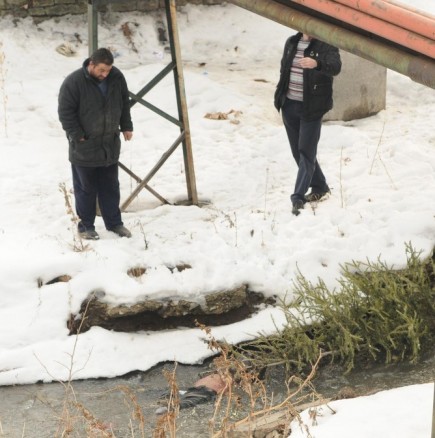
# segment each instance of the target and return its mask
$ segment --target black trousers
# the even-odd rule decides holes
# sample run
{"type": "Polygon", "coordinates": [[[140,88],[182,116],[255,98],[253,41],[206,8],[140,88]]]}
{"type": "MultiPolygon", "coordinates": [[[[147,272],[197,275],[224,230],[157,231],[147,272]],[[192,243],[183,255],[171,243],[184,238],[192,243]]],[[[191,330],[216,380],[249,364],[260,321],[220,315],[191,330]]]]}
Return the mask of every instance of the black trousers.
{"type": "Polygon", "coordinates": [[[298,166],[298,170],[294,192],[291,196],[292,203],[298,200],[305,200],[304,196],[310,187],[315,192],[325,192],[329,190],[325,177],[316,158],[317,154],[317,149],[321,131],[322,118],[311,121],[307,121],[302,118],[303,102],[287,99],[282,109],[282,115],[293,156],[298,166]]]}
{"type": "Polygon", "coordinates": [[[80,219],[78,226],[79,231],[91,230],[95,229],[94,223],[96,215],[97,196],[100,209],[105,226],[109,230],[119,225],[123,225],[119,206],[120,200],[120,191],[118,175],[118,165],[116,164],[106,167],[85,167],[72,164],[72,171],[76,210],[77,214],[80,219]]]}

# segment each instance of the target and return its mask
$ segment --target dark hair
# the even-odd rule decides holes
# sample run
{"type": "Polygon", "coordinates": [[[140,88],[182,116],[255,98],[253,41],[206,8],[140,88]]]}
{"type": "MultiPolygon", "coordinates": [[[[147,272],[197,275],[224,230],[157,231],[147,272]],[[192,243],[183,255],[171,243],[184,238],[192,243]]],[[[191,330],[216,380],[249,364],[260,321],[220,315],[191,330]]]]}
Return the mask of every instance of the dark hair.
{"type": "Polygon", "coordinates": [[[91,55],[90,60],[94,63],[92,64],[97,65],[102,63],[107,65],[110,66],[113,64],[114,60],[113,56],[110,50],[105,48],[99,48],[91,55]]]}

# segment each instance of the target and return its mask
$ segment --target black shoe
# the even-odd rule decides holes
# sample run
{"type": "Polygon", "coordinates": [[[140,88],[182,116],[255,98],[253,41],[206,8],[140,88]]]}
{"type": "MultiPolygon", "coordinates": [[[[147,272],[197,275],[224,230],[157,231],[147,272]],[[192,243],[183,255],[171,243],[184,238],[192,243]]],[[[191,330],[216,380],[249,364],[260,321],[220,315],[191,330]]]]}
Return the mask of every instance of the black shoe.
{"type": "Polygon", "coordinates": [[[321,200],[327,196],[329,193],[330,195],[330,190],[325,191],[320,192],[312,191],[308,194],[305,197],[306,201],[309,202],[317,202],[321,200]]]}
{"type": "MultiPolygon", "coordinates": [[[[184,391],[179,391],[179,408],[182,409],[188,408],[214,400],[217,394],[215,390],[212,389],[205,386],[201,386],[197,387],[191,387],[184,391]]],[[[157,403],[163,406],[167,406],[168,400],[170,395],[170,391],[164,391],[160,396],[157,403]]],[[[162,413],[167,412],[167,409],[159,409],[155,413],[162,413]]]]}
{"type": "MultiPolygon", "coordinates": [[[[191,387],[184,391],[179,391],[179,408],[182,409],[188,408],[204,403],[214,400],[217,394],[215,390],[212,389],[205,386],[200,386],[198,387],[191,387]]],[[[170,391],[166,391],[161,394],[157,403],[161,405],[166,405],[168,401],[170,395],[170,391]]]]}
{"type": "Polygon", "coordinates": [[[292,213],[292,214],[296,215],[296,216],[300,214],[300,210],[304,208],[304,202],[301,200],[295,200],[297,201],[293,201],[292,206],[293,204],[292,213]]]}
{"type": "Polygon", "coordinates": [[[118,235],[118,236],[123,237],[129,238],[133,236],[132,235],[130,231],[125,227],[123,225],[119,225],[115,227],[108,230],[111,231],[118,235]]]}
{"type": "Polygon", "coordinates": [[[185,393],[180,396],[179,405],[180,409],[183,409],[191,407],[214,400],[217,394],[214,390],[205,386],[195,387],[189,388],[185,393]]]}
{"type": "Polygon", "coordinates": [[[84,231],[79,231],[79,235],[81,239],[88,240],[99,240],[100,238],[98,234],[95,230],[86,230],[84,231]]]}

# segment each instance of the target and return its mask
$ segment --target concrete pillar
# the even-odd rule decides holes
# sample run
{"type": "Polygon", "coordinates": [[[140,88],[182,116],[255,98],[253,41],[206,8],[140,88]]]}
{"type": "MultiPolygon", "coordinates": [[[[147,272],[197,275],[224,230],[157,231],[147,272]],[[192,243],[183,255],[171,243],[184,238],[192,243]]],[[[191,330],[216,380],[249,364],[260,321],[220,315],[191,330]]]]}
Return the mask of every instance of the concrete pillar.
{"type": "Polygon", "coordinates": [[[330,121],[339,120],[346,121],[363,118],[377,113],[386,108],[386,89],[387,69],[384,67],[371,62],[357,56],[341,50],[340,53],[342,61],[342,70],[340,74],[334,78],[334,108],[324,116],[324,121],[330,121]]]}

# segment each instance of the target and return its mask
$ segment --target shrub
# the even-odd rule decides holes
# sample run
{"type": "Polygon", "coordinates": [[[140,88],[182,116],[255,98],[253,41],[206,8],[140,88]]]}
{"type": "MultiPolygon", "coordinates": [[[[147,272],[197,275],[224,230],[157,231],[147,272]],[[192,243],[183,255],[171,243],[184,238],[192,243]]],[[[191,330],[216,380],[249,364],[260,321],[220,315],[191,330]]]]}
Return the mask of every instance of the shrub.
{"type": "Polygon", "coordinates": [[[251,361],[258,367],[284,363],[288,369],[296,369],[300,371],[310,364],[314,363],[320,352],[331,357],[332,361],[343,363],[349,372],[353,367],[357,358],[375,360],[383,360],[387,363],[406,360],[414,363],[418,360],[425,343],[432,341],[435,333],[435,267],[434,256],[426,260],[421,260],[421,253],[406,244],[407,264],[405,269],[395,270],[379,259],[375,262],[353,262],[342,266],[342,277],[339,281],[339,288],[330,291],[320,278],[316,284],[312,284],[299,272],[295,284],[295,299],[290,303],[282,303],[287,322],[285,328],[273,336],[261,336],[256,340],[244,345],[241,350],[242,354],[248,353],[251,361]]]}

